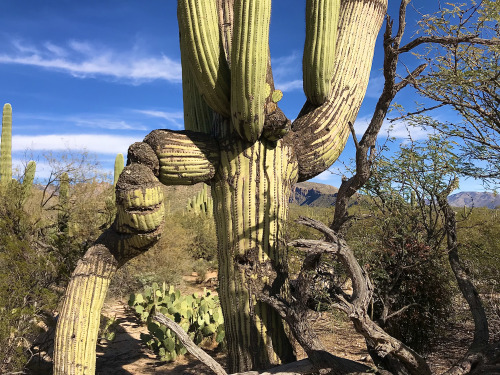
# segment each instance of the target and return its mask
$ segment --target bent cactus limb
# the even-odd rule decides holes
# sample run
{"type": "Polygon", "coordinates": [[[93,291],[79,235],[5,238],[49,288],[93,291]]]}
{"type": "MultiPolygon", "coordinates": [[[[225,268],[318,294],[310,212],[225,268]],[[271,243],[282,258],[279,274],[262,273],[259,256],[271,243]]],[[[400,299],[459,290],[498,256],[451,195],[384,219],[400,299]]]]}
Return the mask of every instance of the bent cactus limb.
{"type": "Polygon", "coordinates": [[[80,260],[73,274],[67,289],[63,305],[58,319],[55,342],[54,354],[54,374],[94,374],[95,372],[97,338],[100,320],[100,314],[111,278],[118,268],[118,263],[107,247],[99,243],[89,249],[83,259],[80,260]]]}
{"type": "Polygon", "coordinates": [[[111,279],[117,269],[130,259],[152,247],[159,239],[163,228],[164,220],[163,194],[158,180],[150,167],[136,163],[125,168],[117,183],[116,193],[118,209],[114,225],[106,231],[87,252],[74,271],[65,295],[56,330],[54,368],[54,374],[95,374],[96,346],[101,311],[111,279]]]}

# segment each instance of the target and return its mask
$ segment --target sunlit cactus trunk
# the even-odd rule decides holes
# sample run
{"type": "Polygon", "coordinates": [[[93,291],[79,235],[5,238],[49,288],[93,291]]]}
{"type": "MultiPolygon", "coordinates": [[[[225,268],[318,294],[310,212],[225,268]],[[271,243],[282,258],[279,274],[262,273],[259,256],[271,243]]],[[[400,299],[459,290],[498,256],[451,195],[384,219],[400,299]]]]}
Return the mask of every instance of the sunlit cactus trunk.
{"type": "Polygon", "coordinates": [[[159,238],[163,225],[163,198],[158,185],[188,185],[203,182],[211,185],[217,231],[220,293],[228,344],[229,370],[237,373],[293,360],[292,349],[281,320],[276,312],[257,300],[251,279],[260,278],[271,292],[287,298],[287,276],[285,229],[291,188],[298,181],[305,181],[325,171],[338,158],[346,143],[367,88],[376,38],[387,10],[387,0],[307,0],[305,57],[304,82],[307,101],[292,125],[277,105],[283,94],[274,88],[268,41],[270,0],[177,0],[183,79],[185,131],[155,130],[142,141],[131,146],[127,158],[128,165],[117,182],[117,220],[88,253],[73,275],[66,297],[57,329],[55,374],[93,374],[95,366],[94,332],[103,297],[101,291],[117,266],[151,247],[159,238]],[[92,260],[97,268],[84,268],[92,260]]]}
{"type": "Polygon", "coordinates": [[[221,150],[220,167],[216,175],[212,188],[218,242],[219,260],[219,285],[229,349],[229,366],[232,371],[241,371],[252,368],[265,368],[272,364],[288,362],[294,358],[293,350],[285,334],[282,322],[274,310],[263,304],[256,301],[247,279],[249,273],[268,282],[274,293],[286,295],[287,269],[287,262],[285,238],[285,226],[291,189],[297,178],[297,164],[291,147],[283,142],[262,142],[228,141],[220,143],[221,150]]]}

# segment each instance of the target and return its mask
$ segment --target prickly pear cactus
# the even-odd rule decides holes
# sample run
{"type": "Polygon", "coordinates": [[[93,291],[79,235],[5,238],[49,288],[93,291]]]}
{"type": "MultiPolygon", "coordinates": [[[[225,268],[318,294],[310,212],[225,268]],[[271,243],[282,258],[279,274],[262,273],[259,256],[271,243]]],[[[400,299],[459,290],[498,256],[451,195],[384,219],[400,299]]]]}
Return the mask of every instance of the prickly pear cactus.
{"type": "Polygon", "coordinates": [[[172,286],[167,286],[164,282],[161,288],[156,282],[150,287],[146,287],[143,293],[132,294],[128,303],[135,311],[140,320],[148,325],[149,334],[142,334],[141,337],[145,344],[156,353],[161,361],[174,361],[178,355],[186,354],[186,349],[169,329],[151,319],[152,310],[160,312],[180,325],[197,346],[205,340],[210,340],[219,344],[223,342],[225,335],[222,311],[217,297],[205,288],[202,294],[183,295],[172,286]]]}
{"type": "Polygon", "coordinates": [[[278,106],[282,93],[274,84],[268,41],[271,0],[177,0],[184,98],[185,131],[156,130],[129,148],[127,166],[117,182],[117,220],[84,258],[75,272],[67,292],[56,335],[55,374],[93,372],[95,367],[94,319],[104,300],[99,293],[117,268],[131,258],[145,251],[158,240],[164,225],[163,198],[159,184],[182,185],[204,182],[210,185],[217,231],[220,297],[227,337],[229,370],[233,372],[262,369],[294,359],[293,348],[285,333],[286,328],[276,312],[258,300],[252,288],[252,280],[258,278],[267,284],[268,292],[288,298],[287,259],[285,236],[289,197],[294,183],[312,178],[329,168],[343,150],[350,132],[348,124],[355,120],[367,87],[376,38],[387,9],[387,0],[306,0],[306,41],[304,49],[304,87],[307,100],[292,124],[278,106]]]}

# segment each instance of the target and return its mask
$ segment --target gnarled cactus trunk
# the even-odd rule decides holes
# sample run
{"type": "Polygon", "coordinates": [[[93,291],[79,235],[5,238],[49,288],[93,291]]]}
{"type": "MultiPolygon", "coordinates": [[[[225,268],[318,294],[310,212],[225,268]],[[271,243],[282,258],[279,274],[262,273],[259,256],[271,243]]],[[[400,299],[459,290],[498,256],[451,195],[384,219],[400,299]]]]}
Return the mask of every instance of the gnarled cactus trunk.
{"type": "Polygon", "coordinates": [[[250,271],[253,277],[259,277],[267,282],[274,293],[286,296],[287,274],[287,259],[285,239],[285,226],[291,189],[297,178],[297,163],[291,146],[282,141],[249,143],[244,141],[227,140],[220,143],[221,153],[220,166],[215,178],[212,188],[218,242],[220,298],[222,303],[229,350],[229,367],[232,372],[266,368],[271,364],[291,361],[294,357],[293,350],[284,330],[283,324],[277,313],[266,305],[256,301],[245,275],[250,271]]]}
{"type": "MultiPolygon", "coordinates": [[[[128,163],[117,184],[118,219],[102,241],[118,265],[148,249],[159,236],[163,224],[160,215],[162,200],[156,184],[191,184],[205,182],[211,185],[218,240],[220,294],[229,346],[230,371],[245,371],[292,360],[293,352],[281,320],[268,306],[256,300],[250,278],[261,278],[272,292],[287,298],[287,270],[284,234],[291,188],[295,182],[309,179],[328,169],[342,151],[349,135],[349,124],[354,122],[367,87],[376,37],[387,9],[387,0],[308,0],[305,55],[304,62],[312,65],[304,70],[307,101],[292,126],[277,104],[282,95],[274,86],[268,47],[270,0],[178,0],[178,8],[183,76],[185,131],[156,130],[129,149],[128,163]],[[338,30],[335,47],[329,38],[334,30],[338,30]]],[[[94,309],[100,310],[102,302],[95,290],[94,270],[85,268],[83,272],[76,270],[68,289],[57,333],[55,374],[93,374],[95,359],[94,335],[87,328],[96,329],[94,309]],[[85,348],[85,354],[76,354],[78,348],[85,348]],[[79,280],[84,276],[91,284],[79,280]]],[[[99,265],[104,260],[93,259],[99,265]]]]}

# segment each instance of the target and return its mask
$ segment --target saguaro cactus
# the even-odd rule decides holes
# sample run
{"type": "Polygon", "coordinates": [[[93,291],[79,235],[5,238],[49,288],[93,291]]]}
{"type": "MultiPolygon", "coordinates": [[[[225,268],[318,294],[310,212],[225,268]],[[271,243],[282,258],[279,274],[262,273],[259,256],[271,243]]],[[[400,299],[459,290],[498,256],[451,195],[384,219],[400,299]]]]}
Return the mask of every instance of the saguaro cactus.
{"type": "Polygon", "coordinates": [[[208,196],[208,190],[207,185],[204,184],[202,190],[196,194],[193,198],[188,199],[187,210],[189,212],[193,212],[197,214],[203,213],[204,214],[211,217],[213,216],[213,200],[211,196],[208,196]]]}
{"type": "Polygon", "coordinates": [[[22,203],[24,204],[29,196],[31,191],[35,176],[36,170],[36,162],[34,161],[30,161],[27,165],[24,174],[24,176],[22,184],[22,203]]]}
{"type": "Polygon", "coordinates": [[[123,154],[119,153],[116,157],[115,159],[114,168],[114,185],[116,188],[116,186],[118,179],[124,168],[124,159],[123,154]]]}
{"type": "Polygon", "coordinates": [[[3,108],[2,123],[1,142],[0,149],[1,147],[0,158],[0,183],[5,186],[7,184],[11,182],[12,178],[12,109],[11,105],[7,103],[3,108]]]}
{"type": "Polygon", "coordinates": [[[163,199],[158,184],[193,184],[204,181],[211,186],[218,241],[220,295],[228,344],[230,372],[261,368],[294,359],[292,347],[285,334],[285,329],[276,312],[256,298],[249,279],[258,278],[265,281],[270,291],[287,298],[287,275],[285,233],[289,197],[293,184],[317,176],[334,162],[344,147],[350,131],[348,124],[354,122],[367,87],[376,37],[386,12],[387,0],[307,0],[307,40],[304,50],[304,83],[308,100],[292,125],[277,105],[281,95],[274,87],[268,44],[270,0],[178,0],[178,8],[183,76],[185,131],[154,130],[140,143],[132,144],[127,158],[129,164],[121,175],[116,187],[118,212],[116,221],[78,265],[67,291],[57,330],[55,356],[55,374],[93,373],[95,364],[95,342],[97,334],[98,314],[103,302],[103,292],[116,268],[132,257],[146,250],[159,238],[163,225],[163,199]]]}

